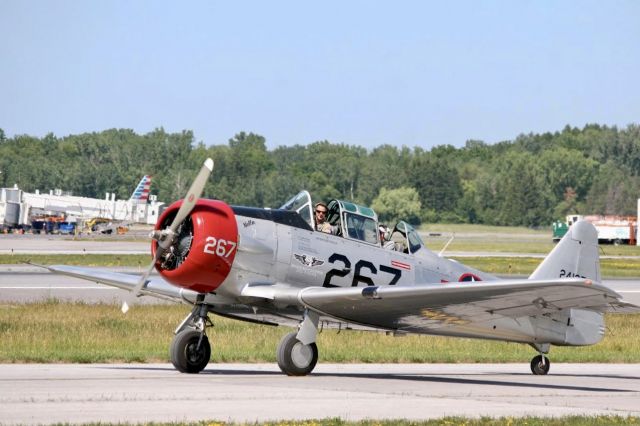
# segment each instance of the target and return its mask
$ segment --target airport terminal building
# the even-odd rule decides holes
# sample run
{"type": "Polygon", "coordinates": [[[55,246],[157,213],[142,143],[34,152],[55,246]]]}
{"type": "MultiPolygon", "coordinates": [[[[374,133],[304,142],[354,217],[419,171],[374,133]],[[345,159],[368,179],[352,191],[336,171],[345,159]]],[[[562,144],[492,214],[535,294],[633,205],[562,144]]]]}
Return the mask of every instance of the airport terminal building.
{"type": "Polygon", "coordinates": [[[0,188],[0,230],[22,229],[26,230],[38,228],[35,222],[48,221],[56,221],[74,224],[73,228],[82,229],[86,223],[98,220],[103,223],[131,224],[135,223],[148,224],[155,224],[166,203],[159,202],[153,195],[144,200],[132,198],[128,200],[117,200],[114,194],[107,193],[104,199],[98,199],[75,196],[59,190],[53,190],[48,193],[37,192],[33,193],[24,192],[16,186],[12,188],[0,188]]]}

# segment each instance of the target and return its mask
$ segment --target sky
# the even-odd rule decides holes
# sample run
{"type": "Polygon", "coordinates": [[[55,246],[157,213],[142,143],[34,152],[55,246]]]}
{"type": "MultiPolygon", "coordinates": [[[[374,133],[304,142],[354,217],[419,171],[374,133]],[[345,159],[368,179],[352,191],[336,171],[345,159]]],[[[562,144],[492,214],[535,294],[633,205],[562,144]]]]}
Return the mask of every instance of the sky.
{"type": "Polygon", "coordinates": [[[194,131],[195,141],[210,145],[224,144],[241,130],[264,135],[269,149],[324,140],[370,148],[385,144],[426,148],[444,144],[460,147],[471,139],[492,143],[515,139],[519,134],[561,131],[566,125],[580,127],[590,123],[621,127],[640,122],[640,1],[547,1],[312,1],[64,1],[0,0],[0,127],[9,138],[22,133],[39,137],[51,132],[59,137],[114,128],[127,128],[143,134],[162,126],[167,132],[194,131]]]}

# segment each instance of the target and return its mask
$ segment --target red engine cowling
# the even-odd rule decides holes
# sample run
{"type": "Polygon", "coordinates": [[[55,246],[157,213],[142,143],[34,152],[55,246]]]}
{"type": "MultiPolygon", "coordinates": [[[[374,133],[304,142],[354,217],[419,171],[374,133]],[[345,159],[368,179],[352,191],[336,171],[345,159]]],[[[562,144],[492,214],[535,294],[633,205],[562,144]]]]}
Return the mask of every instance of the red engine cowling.
{"type": "MultiPolygon", "coordinates": [[[[177,230],[177,235],[169,250],[164,252],[156,264],[156,268],[163,278],[175,285],[203,293],[208,293],[219,287],[229,274],[237,251],[238,237],[237,225],[233,211],[226,203],[218,200],[212,200],[200,199],[188,217],[177,230]]],[[[170,225],[182,204],[181,200],[174,203],[165,210],[157,222],[155,229],[160,231],[170,225]]],[[[152,246],[152,253],[155,257],[158,244],[154,239],[152,246]]]]}

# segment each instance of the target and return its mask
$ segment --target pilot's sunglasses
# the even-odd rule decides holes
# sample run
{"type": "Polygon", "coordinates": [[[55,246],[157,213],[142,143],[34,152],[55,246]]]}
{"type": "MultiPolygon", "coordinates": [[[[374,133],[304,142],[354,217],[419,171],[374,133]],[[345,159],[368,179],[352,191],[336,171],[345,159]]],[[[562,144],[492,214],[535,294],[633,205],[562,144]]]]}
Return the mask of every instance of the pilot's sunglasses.
{"type": "Polygon", "coordinates": [[[321,214],[319,213],[324,214],[328,213],[326,211],[316,210],[316,213],[321,214]]]}

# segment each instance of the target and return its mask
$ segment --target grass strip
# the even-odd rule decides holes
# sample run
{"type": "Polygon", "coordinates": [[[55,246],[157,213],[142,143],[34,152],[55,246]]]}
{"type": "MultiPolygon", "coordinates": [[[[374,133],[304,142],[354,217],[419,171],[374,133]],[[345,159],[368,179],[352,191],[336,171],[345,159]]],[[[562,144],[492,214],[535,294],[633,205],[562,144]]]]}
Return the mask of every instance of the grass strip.
{"type": "MultiPolygon", "coordinates": [[[[453,252],[500,253],[522,253],[547,254],[554,248],[556,244],[550,241],[530,240],[525,239],[514,241],[498,238],[492,238],[488,236],[477,238],[456,238],[448,245],[445,254],[453,252]]],[[[627,245],[605,245],[603,244],[599,246],[599,251],[601,256],[640,256],[640,247],[627,245]]],[[[437,238],[425,238],[425,245],[431,250],[438,253],[447,243],[449,239],[437,238]]]]}
{"type": "Polygon", "coordinates": [[[539,229],[533,229],[525,227],[511,226],[503,226],[472,224],[457,224],[435,223],[422,224],[419,228],[420,231],[426,233],[438,232],[443,233],[454,233],[463,235],[470,234],[494,234],[507,235],[512,234],[517,236],[526,235],[545,237],[552,238],[552,230],[551,226],[539,229]]]}
{"type": "MultiPolygon", "coordinates": [[[[518,257],[465,257],[456,258],[452,258],[464,264],[483,271],[494,274],[505,274],[528,275],[532,273],[542,260],[538,258],[518,257]]],[[[601,275],[606,278],[612,277],[627,278],[640,276],[640,261],[635,259],[615,258],[613,259],[600,259],[601,275]]]]}
{"type": "Polygon", "coordinates": [[[0,265],[9,265],[24,264],[30,262],[42,265],[51,265],[58,264],[105,267],[146,267],[151,259],[150,255],[124,255],[102,254],[20,254],[12,255],[3,253],[0,257],[0,265]]]}
{"type": "MultiPolygon", "coordinates": [[[[117,306],[61,303],[51,301],[36,304],[18,305],[0,305],[0,363],[36,363],[169,362],[168,350],[175,328],[189,311],[187,305],[137,306],[124,317],[117,306]]],[[[317,343],[320,350],[320,362],[353,363],[499,363],[514,362],[527,364],[535,353],[528,345],[480,340],[418,335],[396,337],[370,332],[324,330],[319,334],[317,343]]],[[[292,330],[285,327],[260,326],[213,316],[215,327],[208,332],[213,349],[212,362],[275,362],[275,351],[280,338],[292,330]]],[[[600,344],[586,347],[553,347],[551,353],[552,362],[640,363],[640,314],[630,315],[607,315],[607,334],[600,344]]]]}

